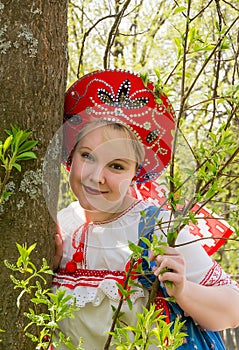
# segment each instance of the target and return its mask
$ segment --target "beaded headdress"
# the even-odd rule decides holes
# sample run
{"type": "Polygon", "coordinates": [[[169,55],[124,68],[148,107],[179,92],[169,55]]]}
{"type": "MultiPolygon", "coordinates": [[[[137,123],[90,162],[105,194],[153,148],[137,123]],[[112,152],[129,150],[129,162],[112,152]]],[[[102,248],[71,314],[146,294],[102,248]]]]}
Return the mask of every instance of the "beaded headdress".
{"type": "Polygon", "coordinates": [[[70,169],[71,159],[71,153],[76,143],[77,135],[83,126],[85,124],[93,118],[122,124],[134,133],[140,142],[144,145],[145,153],[145,159],[139,168],[135,178],[137,184],[142,184],[158,177],[169,163],[171,156],[172,131],[174,128],[174,112],[172,107],[165,94],[156,95],[154,86],[151,82],[145,86],[140,75],[121,70],[103,70],[93,72],[84,76],[75,82],[68,90],[66,94],[65,101],[64,121],[63,130],[63,162],[68,170],[70,169]]]}

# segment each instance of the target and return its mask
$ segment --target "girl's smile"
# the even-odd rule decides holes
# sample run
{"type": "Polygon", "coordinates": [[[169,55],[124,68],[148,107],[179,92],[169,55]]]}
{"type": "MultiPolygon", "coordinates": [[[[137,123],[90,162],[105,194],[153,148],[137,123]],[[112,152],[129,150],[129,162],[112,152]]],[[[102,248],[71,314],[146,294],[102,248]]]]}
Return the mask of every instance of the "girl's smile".
{"type": "Polygon", "coordinates": [[[94,188],[88,186],[82,185],[86,193],[87,193],[91,195],[100,195],[106,193],[108,192],[106,191],[99,191],[98,189],[94,189],[94,188]]]}
{"type": "Polygon", "coordinates": [[[117,216],[129,206],[135,200],[129,196],[129,187],[136,172],[136,158],[134,149],[132,145],[133,140],[129,139],[122,130],[115,130],[108,126],[100,126],[90,131],[80,139],[74,151],[69,179],[72,190],[79,202],[89,220],[96,221],[102,221],[117,216]]]}

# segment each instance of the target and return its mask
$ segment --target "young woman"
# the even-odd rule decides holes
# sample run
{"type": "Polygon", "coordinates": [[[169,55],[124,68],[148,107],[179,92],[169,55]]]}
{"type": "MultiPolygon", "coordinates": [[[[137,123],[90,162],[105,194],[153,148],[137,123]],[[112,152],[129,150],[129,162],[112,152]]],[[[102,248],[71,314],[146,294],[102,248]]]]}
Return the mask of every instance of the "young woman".
{"type": "MultiPolygon", "coordinates": [[[[150,202],[140,198],[140,190],[135,192],[135,184],[146,185],[158,177],[170,160],[171,138],[174,121],[173,111],[165,95],[160,96],[161,102],[157,103],[152,84],[145,87],[139,76],[123,71],[97,71],[78,80],[69,90],[66,96],[64,128],[64,161],[69,173],[69,183],[77,200],[59,212],[58,219],[57,249],[55,259],[56,271],[53,281],[54,288],[65,288],[67,294],[73,295],[80,310],[76,312],[74,318],[64,320],[60,326],[63,332],[72,338],[72,342],[76,347],[81,336],[86,350],[103,350],[112,323],[113,311],[112,306],[116,309],[120,299],[118,283],[123,284],[125,279],[125,270],[130,258],[129,241],[136,244],[147,226],[151,227],[148,237],[151,238],[154,233],[166,241],[171,218],[170,211],[159,209],[150,202]],[[152,224],[156,215],[161,223],[160,229],[154,230],[152,224]]],[[[194,238],[186,226],[179,234],[175,247],[164,247],[164,255],[156,255],[145,250],[153,266],[151,273],[161,282],[155,304],[164,307],[167,317],[172,321],[178,313],[185,322],[185,331],[188,335],[180,349],[225,349],[216,331],[239,326],[239,287],[208,255],[200,244],[193,242],[194,238]],[[164,297],[168,295],[174,297],[176,303],[167,302],[164,297]],[[165,281],[171,281],[171,287],[165,281]]],[[[130,296],[133,306],[131,311],[126,301],[122,305],[122,320],[124,324],[135,325],[138,314],[147,303],[151,284],[139,278],[142,285],[134,287],[135,292],[130,296]]],[[[150,349],[157,349],[156,345],[151,345],[150,349]]]]}

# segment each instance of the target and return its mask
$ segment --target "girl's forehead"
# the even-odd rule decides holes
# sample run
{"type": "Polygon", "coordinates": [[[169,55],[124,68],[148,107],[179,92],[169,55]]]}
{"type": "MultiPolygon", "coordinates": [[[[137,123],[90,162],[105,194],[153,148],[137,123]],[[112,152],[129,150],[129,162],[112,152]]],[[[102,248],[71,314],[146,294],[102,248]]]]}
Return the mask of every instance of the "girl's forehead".
{"type": "Polygon", "coordinates": [[[130,139],[124,131],[119,129],[115,129],[107,126],[99,127],[95,129],[88,132],[79,140],[78,147],[84,147],[88,148],[92,151],[102,153],[102,152],[113,158],[127,158],[131,159],[135,161],[135,153],[133,145],[134,140],[130,139]]]}
{"type": "Polygon", "coordinates": [[[116,129],[111,126],[95,126],[95,128],[93,128],[89,129],[79,141],[79,143],[83,144],[84,143],[95,143],[104,144],[110,142],[113,144],[117,144],[123,142],[128,139],[128,140],[132,141],[130,138],[123,129],[116,129]]]}

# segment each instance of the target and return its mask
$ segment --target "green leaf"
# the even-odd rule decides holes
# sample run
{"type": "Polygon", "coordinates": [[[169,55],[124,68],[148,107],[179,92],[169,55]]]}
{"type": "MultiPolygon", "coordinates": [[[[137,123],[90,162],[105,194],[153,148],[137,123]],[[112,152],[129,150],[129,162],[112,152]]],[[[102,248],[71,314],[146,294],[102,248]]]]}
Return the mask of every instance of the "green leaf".
{"type": "Polygon", "coordinates": [[[178,14],[176,13],[180,13],[186,10],[187,8],[184,6],[179,6],[173,11],[173,15],[178,14]]]}
{"type": "Polygon", "coordinates": [[[21,171],[21,165],[16,163],[16,162],[11,165],[16,168],[20,173],[21,171]]]}
{"type": "Polygon", "coordinates": [[[141,256],[142,251],[143,253],[144,248],[140,247],[136,244],[133,243],[129,241],[128,244],[130,250],[135,254],[137,255],[135,256],[139,255],[141,256]]]}
{"type": "Polygon", "coordinates": [[[193,224],[197,224],[197,219],[195,219],[195,213],[191,212],[189,212],[188,215],[190,220],[193,224]]]}
{"type": "Polygon", "coordinates": [[[35,159],[37,158],[34,152],[25,152],[21,154],[20,154],[15,158],[18,160],[24,160],[35,159]]]}
{"type": "Polygon", "coordinates": [[[148,248],[151,246],[151,243],[149,239],[145,237],[141,237],[140,240],[145,243],[148,248]]]}
{"type": "Polygon", "coordinates": [[[130,298],[126,298],[127,303],[130,310],[132,310],[133,306],[133,304],[130,298]]]}
{"type": "Polygon", "coordinates": [[[161,74],[160,69],[156,68],[155,67],[154,71],[159,81],[160,79],[161,81],[161,74]]]}
{"type": "Polygon", "coordinates": [[[3,152],[3,144],[1,140],[0,142],[0,158],[2,158],[3,152]]]}
{"type": "Polygon", "coordinates": [[[10,136],[8,136],[3,145],[3,151],[6,152],[6,151],[9,147],[11,145],[13,137],[11,134],[10,136]]]}
{"type": "Polygon", "coordinates": [[[4,201],[14,193],[14,191],[7,191],[4,189],[3,189],[0,200],[0,203],[4,201]]]}
{"type": "Polygon", "coordinates": [[[170,246],[174,246],[175,243],[178,235],[177,231],[174,229],[170,229],[169,231],[168,229],[167,237],[167,241],[169,245],[170,246]]]}
{"type": "Polygon", "coordinates": [[[14,140],[18,149],[20,146],[21,145],[27,140],[32,133],[32,132],[26,130],[22,130],[19,128],[16,133],[13,134],[14,140]]]}
{"type": "Polygon", "coordinates": [[[143,219],[147,218],[146,217],[146,213],[143,209],[141,212],[140,210],[140,214],[143,219]]]}
{"type": "Polygon", "coordinates": [[[140,76],[142,80],[145,87],[147,87],[149,82],[149,80],[148,73],[141,73],[140,76]]]}
{"type": "Polygon", "coordinates": [[[24,143],[19,147],[18,152],[20,153],[25,152],[33,148],[38,142],[39,141],[33,140],[29,141],[28,141],[24,143]]]}
{"type": "Polygon", "coordinates": [[[174,39],[175,44],[177,48],[177,52],[178,50],[177,54],[178,60],[182,55],[182,42],[180,38],[176,37],[174,39]]]}
{"type": "Polygon", "coordinates": [[[38,243],[35,243],[31,245],[27,250],[28,254],[30,255],[30,254],[35,248],[37,244],[38,243]]]}
{"type": "Polygon", "coordinates": [[[15,155],[18,151],[18,149],[21,138],[24,132],[21,130],[20,130],[15,134],[13,136],[13,141],[11,145],[12,147],[12,151],[15,155]]]}

